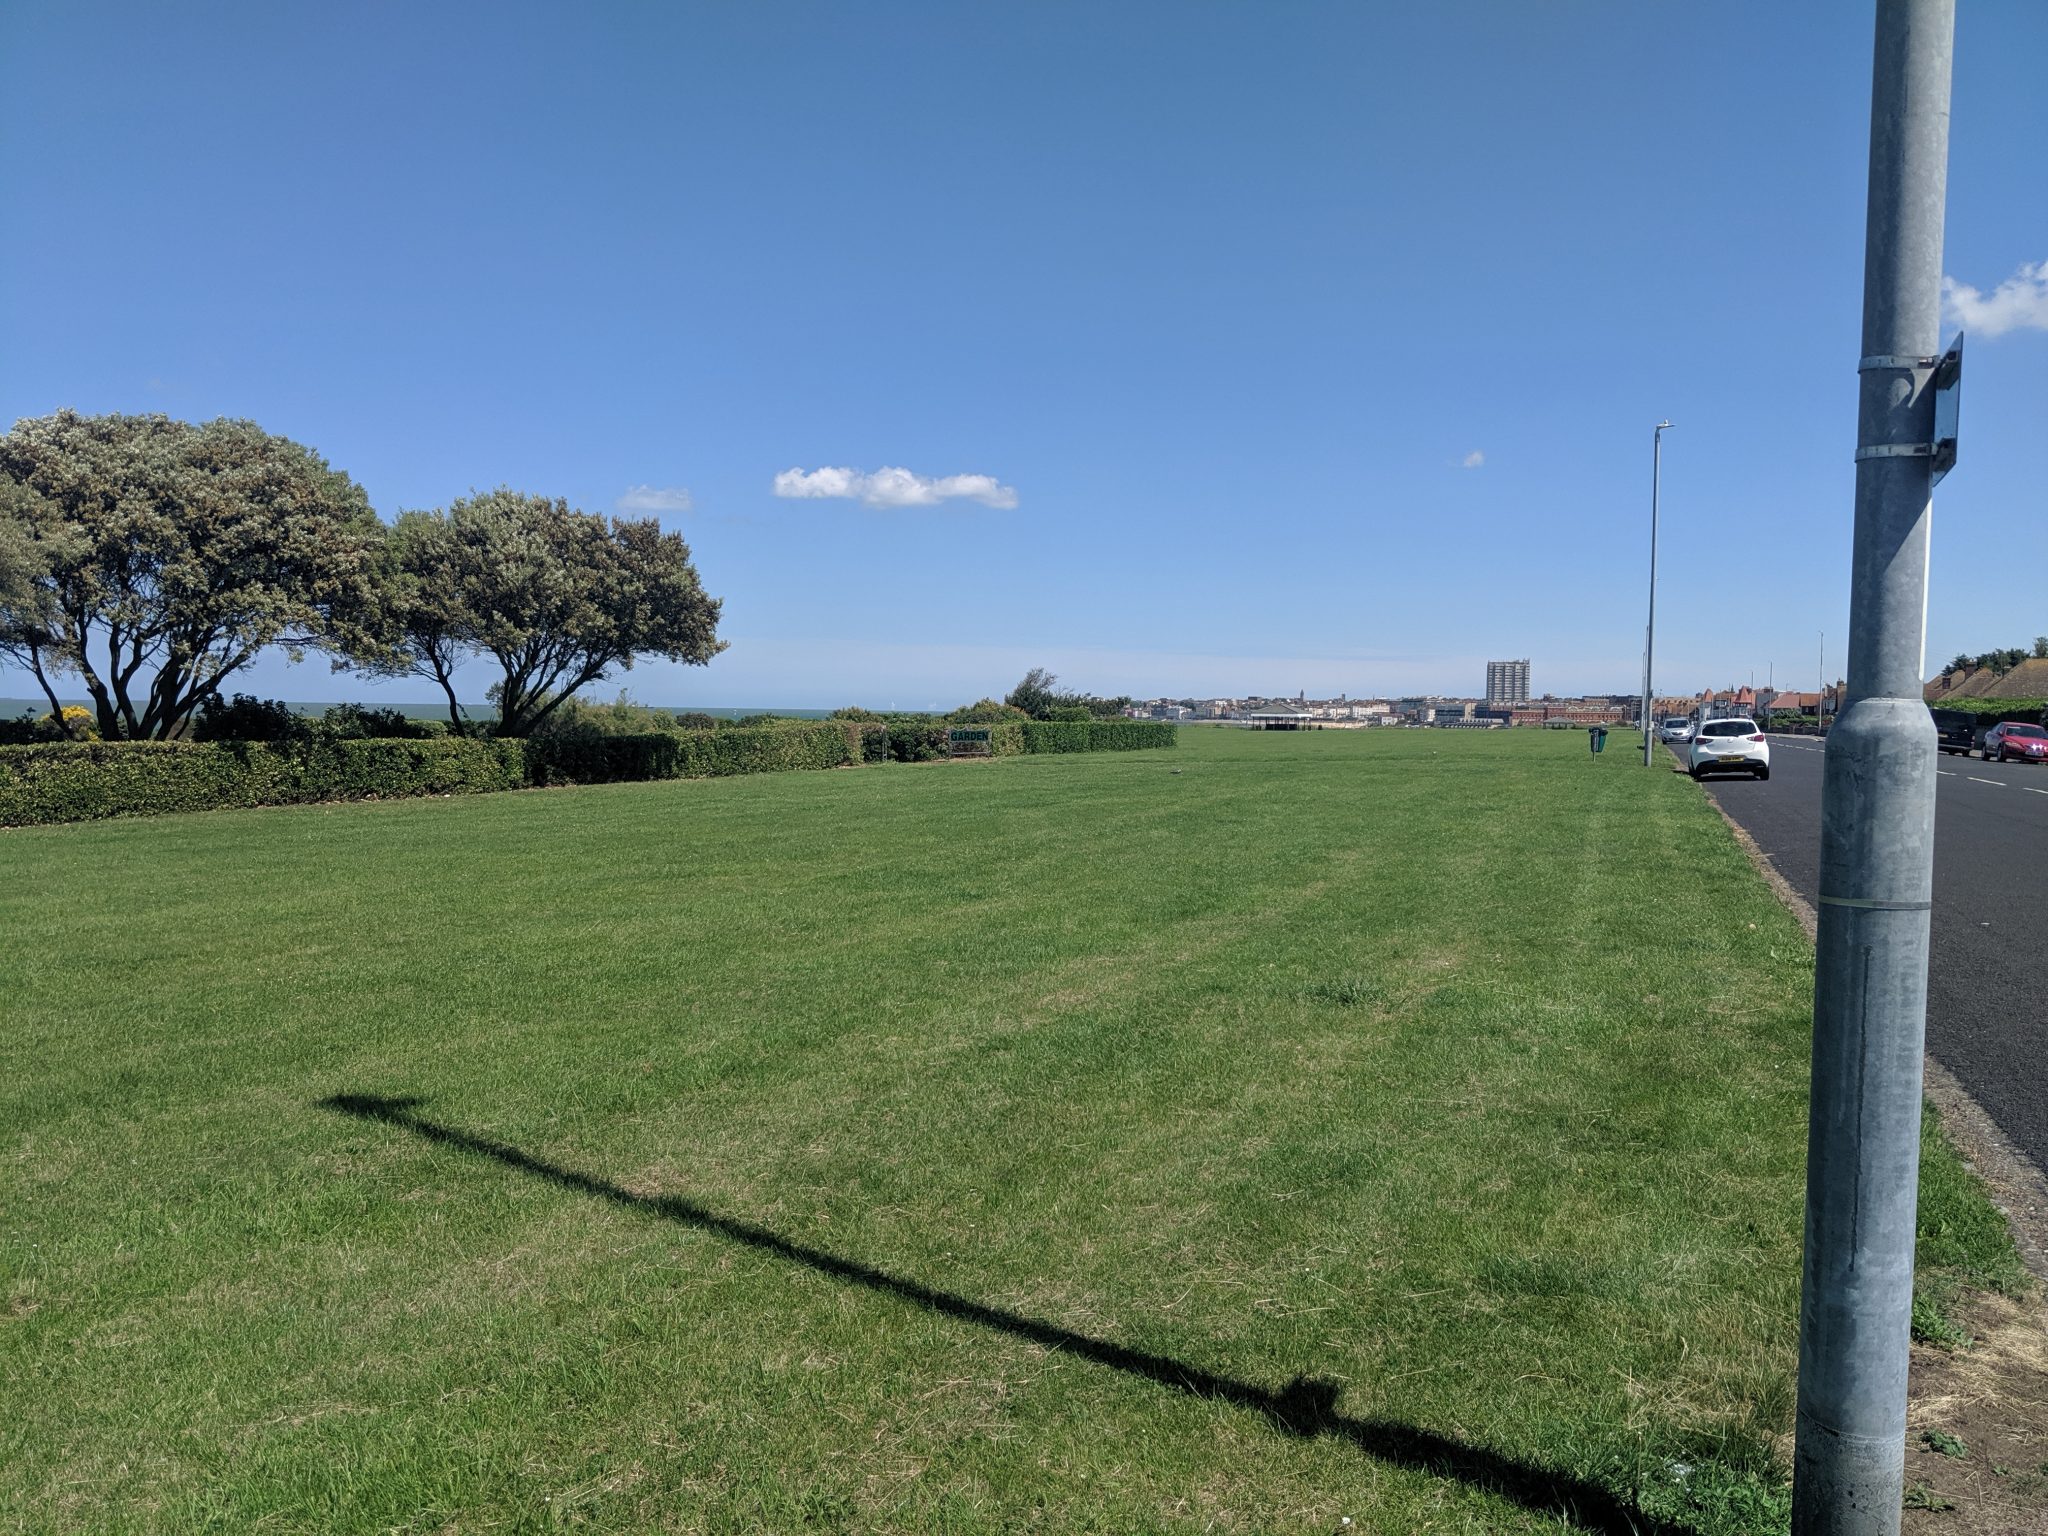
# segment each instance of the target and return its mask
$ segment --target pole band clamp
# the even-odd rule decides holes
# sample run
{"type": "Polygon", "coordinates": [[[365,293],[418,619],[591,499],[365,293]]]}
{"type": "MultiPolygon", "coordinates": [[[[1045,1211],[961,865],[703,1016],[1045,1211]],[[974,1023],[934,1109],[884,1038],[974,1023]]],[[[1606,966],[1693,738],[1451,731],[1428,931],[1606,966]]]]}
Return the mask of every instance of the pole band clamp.
{"type": "Polygon", "coordinates": [[[1859,359],[1858,372],[1898,370],[1909,370],[1934,367],[1939,362],[1939,358],[1890,355],[1868,355],[1859,359]]]}
{"type": "Polygon", "coordinates": [[[1931,901],[1916,901],[1908,902],[1846,897],[1823,894],[1819,898],[1820,904],[1859,910],[1909,912],[1931,911],[1931,901]]]}
{"type": "Polygon", "coordinates": [[[1909,457],[1930,457],[1933,451],[1932,445],[1925,443],[1910,443],[1906,444],[1882,444],[1865,446],[1857,449],[1854,456],[1855,462],[1886,458],[1909,457]]]}

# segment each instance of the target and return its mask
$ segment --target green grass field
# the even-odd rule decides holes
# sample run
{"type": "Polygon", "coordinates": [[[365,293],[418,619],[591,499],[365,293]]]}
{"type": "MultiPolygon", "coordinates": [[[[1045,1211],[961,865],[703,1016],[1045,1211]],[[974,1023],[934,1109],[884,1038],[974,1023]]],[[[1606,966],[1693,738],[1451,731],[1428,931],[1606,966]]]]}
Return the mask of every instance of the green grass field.
{"type": "MultiPolygon", "coordinates": [[[[1051,1531],[1382,1532],[1751,1532],[1779,1522],[1795,1345],[1810,949],[1689,781],[1586,749],[1583,734],[1186,732],[1181,749],[179,817],[0,834],[0,1380],[0,1524],[30,1532],[1051,1531]]],[[[1946,1169],[1953,1263],[1990,1263],[2003,1236],[1967,1178],[1946,1169]]]]}

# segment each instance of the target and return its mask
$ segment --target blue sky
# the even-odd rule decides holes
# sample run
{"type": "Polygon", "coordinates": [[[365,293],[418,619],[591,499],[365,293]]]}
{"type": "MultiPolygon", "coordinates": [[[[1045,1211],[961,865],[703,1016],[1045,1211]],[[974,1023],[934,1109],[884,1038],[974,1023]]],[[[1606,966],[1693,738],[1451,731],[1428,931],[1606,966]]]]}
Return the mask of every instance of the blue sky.
{"type": "MultiPolygon", "coordinates": [[[[1010,5],[9,6],[0,125],[10,235],[0,248],[0,418],[75,409],[243,416],[319,448],[390,515],[502,482],[598,509],[673,502],[732,647],[708,668],[641,667],[624,681],[653,703],[924,706],[1001,691],[1033,663],[1103,693],[1478,691],[1487,657],[1530,655],[1537,691],[1629,691],[1640,675],[1651,425],[1667,415],[1659,688],[1748,679],[1811,687],[1823,630],[1833,673],[1844,655],[1872,23],[1866,5],[1048,3],[1010,5]]],[[[2048,300],[2023,276],[1972,334],[1960,466],[1937,495],[1929,662],[2048,631],[2039,441],[2048,402],[2048,300]]],[[[1974,0],[1958,23],[1946,268],[1985,297],[2047,254],[2047,5],[1974,0]]],[[[295,698],[425,695],[273,659],[243,686],[295,698]]]]}

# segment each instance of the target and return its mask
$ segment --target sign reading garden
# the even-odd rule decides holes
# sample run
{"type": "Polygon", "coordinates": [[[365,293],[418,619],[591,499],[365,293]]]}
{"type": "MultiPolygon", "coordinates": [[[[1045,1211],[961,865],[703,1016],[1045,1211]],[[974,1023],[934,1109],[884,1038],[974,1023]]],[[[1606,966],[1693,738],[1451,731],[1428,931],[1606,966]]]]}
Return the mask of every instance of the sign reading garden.
{"type": "Polygon", "coordinates": [[[949,756],[956,757],[992,756],[992,732],[988,726],[963,726],[951,728],[948,734],[949,756]]]}

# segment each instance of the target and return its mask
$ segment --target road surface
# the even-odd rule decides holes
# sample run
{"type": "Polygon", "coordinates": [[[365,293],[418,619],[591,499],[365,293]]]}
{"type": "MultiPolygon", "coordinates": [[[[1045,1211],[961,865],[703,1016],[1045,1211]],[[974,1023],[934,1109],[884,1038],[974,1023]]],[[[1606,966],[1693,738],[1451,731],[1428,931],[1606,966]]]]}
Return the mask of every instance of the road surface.
{"type": "MultiPolygon", "coordinates": [[[[1928,1049],[1962,1084],[2037,1169],[2048,1169],[2048,765],[1986,763],[1973,758],[1943,756],[1937,785],[1936,845],[1927,1031],[1928,1049]]],[[[1772,736],[1772,779],[1708,779],[1708,790],[1810,903],[1817,898],[1824,745],[1814,738],[1772,736]]]]}

